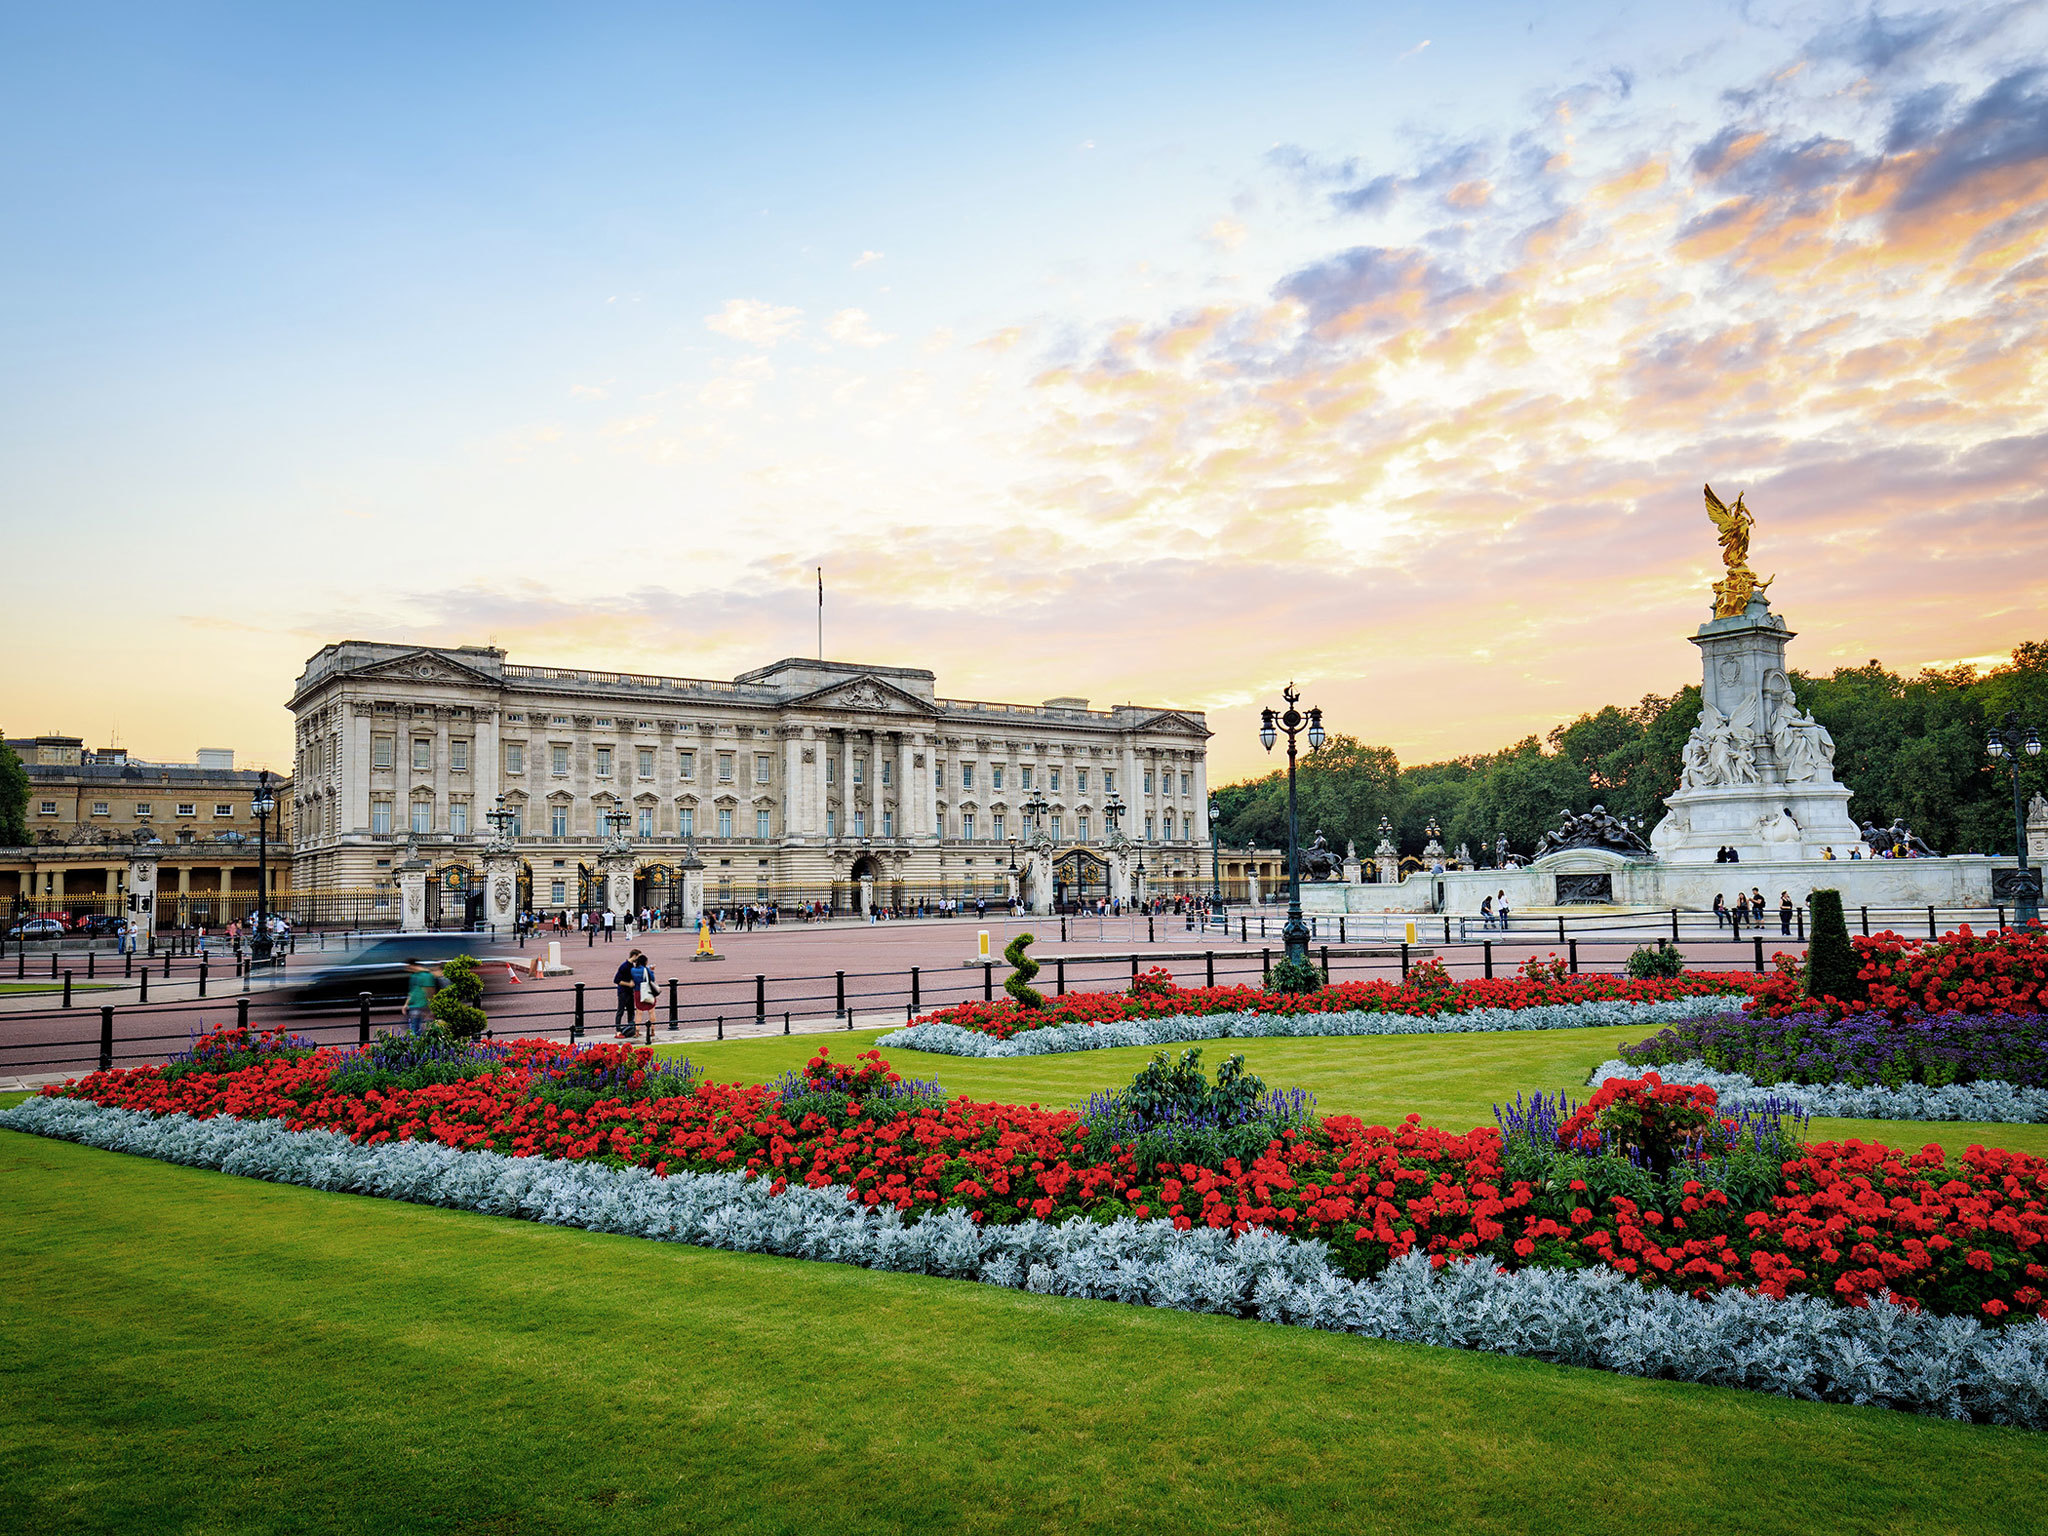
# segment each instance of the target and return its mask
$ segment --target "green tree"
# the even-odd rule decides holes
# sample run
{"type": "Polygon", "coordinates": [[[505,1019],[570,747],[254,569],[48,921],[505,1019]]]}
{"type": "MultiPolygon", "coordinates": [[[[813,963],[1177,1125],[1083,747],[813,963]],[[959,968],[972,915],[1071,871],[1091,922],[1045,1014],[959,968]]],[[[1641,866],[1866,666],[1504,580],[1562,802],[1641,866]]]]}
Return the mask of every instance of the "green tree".
{"type": "Polygon", "coordinates": [[[26,845],[29,840],[27,826],[27,806],[29,794],[29,780],[24,766],[16,753],[0,740],[0,846],[17,847],[26,845]]]}

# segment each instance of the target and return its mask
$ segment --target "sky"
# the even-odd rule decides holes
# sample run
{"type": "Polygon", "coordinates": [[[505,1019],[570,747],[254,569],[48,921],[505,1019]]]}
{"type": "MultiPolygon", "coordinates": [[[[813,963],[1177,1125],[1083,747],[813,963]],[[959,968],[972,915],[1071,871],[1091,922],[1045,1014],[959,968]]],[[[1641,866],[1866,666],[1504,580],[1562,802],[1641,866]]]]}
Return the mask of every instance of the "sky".
{"type": "Polygon", "coordinates": [[[719,678],[817,648],[819,566],[829,656],[934,670],[942,696],[1036,702],[1057,695],[1208,710],[1214,783],[1265,770],[1255,715],[1292,678],[1331,726],[1420,761],[1493,749],[1587,710],[1692,682],[1718,558],[1701,484],[1756,513],[1752,560],[1793,629],[1795,666],[1990,663],[2048,624],[2048,2],[1900,10],[1824,3],[874,6],[36,6],[5,0],[0,23],[0,729],[66,732],[166,761],[229,745],[248,763],[289,766],[291,682],[314,650],[339,638],[506,646],[514,661],[719,678]]]}

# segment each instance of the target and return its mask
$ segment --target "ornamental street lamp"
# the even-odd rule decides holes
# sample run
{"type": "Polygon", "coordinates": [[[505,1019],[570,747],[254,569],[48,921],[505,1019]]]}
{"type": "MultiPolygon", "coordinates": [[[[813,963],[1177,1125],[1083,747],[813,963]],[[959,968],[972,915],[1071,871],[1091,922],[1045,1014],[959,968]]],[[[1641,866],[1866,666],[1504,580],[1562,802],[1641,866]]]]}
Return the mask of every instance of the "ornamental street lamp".
{"type": "Polygon", "coordinates": [[[1995,759],[2004,759],[2010,772],[2017,853],[2017,867],[2014,890],[2018,921],[2023,926],[2040,922],[2041,874],[2030,867],[2026,836],[2025,813],[2020,781],[2020,756],[2038,757],[2042,749],[2038,727],[2020,725],[2017,711],[2007,711],[2001,724],[1991,726],[1985,749],[1995,759]]]}
{"type": "Polygon", "coordinates": [[[1104,802],[1103,810],[1106,824],[1110,835],[1109,839],[1113,844],[1120,819],[1127,807],[1118,793],[1112,790],[1104,802]]]}
{"type": "Polygon", "coordinates": [[[1021,809],[1027,818],[1027,832],[1035,839],[1042,829],[1044,819],[1050,809],[1050,805],[1040,792],[1034,789],[1031,796],[1023,802],[1021,809]]]}
{"type": "Polygon", "coordinates": [[[260,772],[258,795],[251,807],[259,822],[259,880],[257,930],[251,945],[252,960],[257,963],[268,963],[272,953],[268,900],[267,857],[267,822],[276,807],[270,788],[271,776],[267,769],[260,772]]]}
{"type": "Polygon", "coordinates": [[[1216,801],[1212,798],[1208,804],[1208,822],[1212,852],[1212,905],[1214,910],[1220,912],[1222,908],[1220,884],[1220,872],[1219,809],[1216,801]]]}
{"type": "Polygon", "coordinates": [[[518,813],[508,808],[505,795],[501,793],[496,797],[495,808],[491,811],[486,813],[483,819],[493,825],[498,842],[510,842],[510,835],[508,829],[518,818],[518,813]]]}
{"type": "Polygon", "coordinates": [[[1287,744],[1288,774],[1288,828],[1289,916],[1282,930],[1287,958],[1306,966],[1309,935],[1300,900],[1300,857],[1296,773],[1298,736],[1305,732],[1311,753],[1319,750],[1326,740],[1320,707],[1312,708],[1305,716],[1296,709],[1300,697],[1291,682],[1282,690],[1287,709],[1279,713],[1270,708],[1263,709],[1259,737],[1264,748],[1271,752],[1280,731],[1284,731],[1287,744]]]}

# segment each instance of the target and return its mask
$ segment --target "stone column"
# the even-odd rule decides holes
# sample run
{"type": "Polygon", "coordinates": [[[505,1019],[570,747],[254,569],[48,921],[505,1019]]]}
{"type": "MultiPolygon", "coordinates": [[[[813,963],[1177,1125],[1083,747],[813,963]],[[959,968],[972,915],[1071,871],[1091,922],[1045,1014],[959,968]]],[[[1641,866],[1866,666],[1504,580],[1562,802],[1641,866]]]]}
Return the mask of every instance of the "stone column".
{"type": "Polygon", "coordinates": [[[842,732],[839,780],[841,806],[840,811],[840,842],[850,840],[853,835],[853,817],[856,801],[856,794],[853,775],[855,731],[850,726],[842,732]]]}
{"type": "Polygon", "coordinates": [[[1386,884],[1397,883],[1399,878],[1399,850],[1392,841],[1383,838],[1375,848],[1374,855],[1377,867],[1377,883],[1386,884]]]}
{"type": "Polygon", "coordinates": [[[629,853],[607,853],[600,858],[606,908],[613,914],[622,932],[627,915],[632,911],[634,864],[634,856],[629,853]]]}
{"type": "Polygon", "coordinates": [[[681,882],[680,904],[682,925],[687,932],[695,933],[704,909],[703,891],[704,865],[692,846],[676,866],[681,882]]]}
{"type": "Polygon", "coordinates": [[[426,923],[425,902],[425,885],[429,870],[428,860],[412,857],[396,865],[395,872],[401,894],[401,927],[408,932],[422,929],[426,923]]]}
{"type": "Polygon", "coordinates": [[[155,905],[158,865],[154,857],[146,853],[131,855],[128,867],[128,889],[133,901],[133,910],[127,915],[135,925],[137,946],[146,947],[156,928],[155,905]]]}
{"type": "Polygon", "coordinates": [[[897,837],[902,841],[916,836],[917,827],[914,818],[915,791],[911,734],[900,731],[897,735],[896,798],[897,837]]]}
{"type": "Polygon", "coordinates": [[[486,921],[495,929],[512,929],[517,917],[517,890],[519,859],[516,851],[508,847],[487,847],[483,857],[486,921]]]}
{"type": "Polygon", "coordinates": [[[784,738],[784,778],[782,788],[783,825],[781,838],[785,842],[800,841],[807,831],[800,810],[799,788],[801,781],[801,754],[802,744],[795,732],[788,732],[784,738]]]}
{"type": "Polygon", "coordinates": [[[1196,823],[1196,833],[1193,840],[1199,843],[1207,843],[1209,836],[1208,794],[1206,780],[1206,753],[1196,757],[1194,767],[1194,798],[1193,813],[1196,823]]]}

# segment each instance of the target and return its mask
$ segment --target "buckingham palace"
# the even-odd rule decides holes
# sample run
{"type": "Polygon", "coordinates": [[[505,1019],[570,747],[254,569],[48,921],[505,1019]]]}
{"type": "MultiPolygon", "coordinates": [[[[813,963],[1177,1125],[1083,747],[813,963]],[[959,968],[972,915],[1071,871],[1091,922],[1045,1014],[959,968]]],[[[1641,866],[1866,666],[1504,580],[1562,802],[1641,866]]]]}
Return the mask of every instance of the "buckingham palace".
{"type": "Polygon", "coordinates": [[[543,915],[604,904],[605,872],[631,867],[632,907],[670,908],[681,901],[682,867],[699,868],[704,903],[825,903],[839,909],[1007,895],[1026,842],[1042,851],[1059,901],[1086,902],[1109,895],[1112,840],[1143,894],[1205,889],[1208,830],[1205,721],[1201,712],[1124,704],[1096,710],[1077,697],[1014,705],[938,697],[932,671],[790,658],[725,681],[511,664],[499,647],[437,648],[344,640],[309,659],[289,701],[296,722],[295,902],[308,907],[344,905],[366,921],[395,910],[401,870],[423,871],[429,922],[478,912],[487,853],[517,872],[517,908],[543,915]]]}

